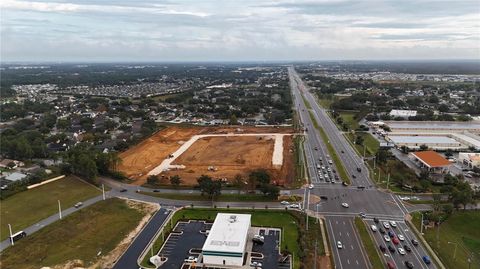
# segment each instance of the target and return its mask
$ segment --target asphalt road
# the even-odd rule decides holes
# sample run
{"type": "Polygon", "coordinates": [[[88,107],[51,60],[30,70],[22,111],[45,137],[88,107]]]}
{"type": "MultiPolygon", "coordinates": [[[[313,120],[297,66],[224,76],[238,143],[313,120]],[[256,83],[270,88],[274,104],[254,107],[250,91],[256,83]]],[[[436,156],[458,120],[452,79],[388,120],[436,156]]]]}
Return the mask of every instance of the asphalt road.
{"type": "MultiPolygon", "coordinates": [[[[360,240],[353,223],[353,217],[358,216],[361,212],[366,214],[367,218],[378,218],[398,221],[403,227],[404,216],[413,211],[429,209],[424,205],[406,205],[395,195],[377,190],[369,177],[367,168],[362,159],[354,150],[323,108],[319,106],[314,96],[308,90],[294,69],[290,66],[289,71],[290,84],[294,97],[294,105],[297,110],[303,125],[307,128],[304,146],[308,171],[314,189],[304,189],[303,194],[306,199],[303,206],[308,210],[321,214],[326,217],[327,230],[332,246],[336,268],[371,268],[360,245],[360,240]],[[352,183],[349,187],[328,183],[319,176],[317,165],[325,164],[324,160],[329,158],[325,143],[331,144],[342,162],[352,183]],[[310,116],[311,112],[317,122],[327,135],[329,141],[322,141],[319,131],[315,129],[310,116]],[[311,203],[309,198],[312,194],[323,198],[320,203],[311,203]],[[337,241],[342,242],[343,248],[337,249],[337,241]],[[303,98],[307,100],[311,106],[310,110],[305,104],[303,98]],[[340,205],[347,202],[350,206],[346,209],[340,205]],[[361,172],[357,172],[357,168],[361,168],[361,172]],[[365,188],[359,190],[360,186],[365,188]]],[[[422,262],[420,255],[411,255],[411,260],[419,269],[422,262]]],[[[417,247],[418,253],[426,253],[421,245],[417,247]]],[[[401,257],[394,260],[399,266],[401,257]]],[[[302,190],[296,190],[296,194],[302,194],[302,190]]],[[[428,268],[436,268],[433,264],[428,268]]]]}
{"type": "Polygon", "coordinates": [[[129,247],[116,263],[113,268],[116,269],[134,269],[138,268],[137,260],[150,241],[156,233],[163,225],[165,221],[170,213],[170,211],[162,208],[156,213],[149,222],[136,237],[129,247]]]}

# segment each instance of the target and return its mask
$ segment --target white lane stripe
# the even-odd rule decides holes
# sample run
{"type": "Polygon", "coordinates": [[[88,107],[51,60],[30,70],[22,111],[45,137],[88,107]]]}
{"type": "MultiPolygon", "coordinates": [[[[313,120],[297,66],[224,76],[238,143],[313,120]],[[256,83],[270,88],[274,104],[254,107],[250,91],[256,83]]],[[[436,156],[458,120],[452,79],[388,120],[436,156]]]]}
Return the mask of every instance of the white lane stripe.
{"type": "Polygon", "coordinates": [[[340,255],[338,249],[335,245],[337,241],[335,238],[335,236],[333,230],[332,225],[330,220],[328,220],[330,229],[331,231],[331,233],[333,237],[333,247],[336,251],[338,259],[340,263],[340,269],[343,269],[343,265],[342,264],[340,255]]]}

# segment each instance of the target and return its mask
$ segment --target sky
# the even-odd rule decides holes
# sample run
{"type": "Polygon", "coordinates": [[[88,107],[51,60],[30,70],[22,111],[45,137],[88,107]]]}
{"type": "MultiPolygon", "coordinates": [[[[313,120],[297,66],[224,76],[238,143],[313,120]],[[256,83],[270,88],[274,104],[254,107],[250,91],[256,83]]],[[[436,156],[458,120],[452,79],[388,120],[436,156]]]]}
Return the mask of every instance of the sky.
{"type": "Polygon", "coordinates": [[[161,61],[262,61],[327,60],[480,59],[480,1],[410,0],[319,0],[315,1],[233,0],[204,1],[142,0],[133,1],[121,0],[40,0],[32,1],[0,0],[0,57],[2,62],[15,61],[39,62],[44,61],[101,61],[161,61]]]}

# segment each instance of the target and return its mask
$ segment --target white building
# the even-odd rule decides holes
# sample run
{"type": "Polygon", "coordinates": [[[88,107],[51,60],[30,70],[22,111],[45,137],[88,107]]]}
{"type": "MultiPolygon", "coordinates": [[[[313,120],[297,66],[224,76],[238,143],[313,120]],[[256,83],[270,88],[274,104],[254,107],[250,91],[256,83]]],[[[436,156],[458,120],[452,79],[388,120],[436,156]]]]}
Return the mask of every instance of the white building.
{"type": "Polygon", "coordinates": [[[399,117],[404,118],[413,117],[417,115],[417,111],[415,110],[391,110],[389,114],[390,116],[396,118],[394,117],[399,117]]]}
{"type": "Polygon", "coordinates": [[[246,252],[247,238],[251,222],[251,215],[247,214],[218,213],[202,249],[203,263],[207,266],[243,266],[244,256],[246,252]]]}
{"type": "Polygon", "coordinates": [[[398,147],[406,146],[407,148],[416,150],[420,148],[420,146],[425,145],[430,149],[439,150],[445,150],[449,149],[454,150],[459,150],[469,148],[456,140],[446,136],[437,136],[405,135],[389,135],[388,139],[392,142],[398,147]]]}
{"type": "Polygon", "coordinates": [[[468,153],[463,152],[459,153],[458,161],[463,164],[468,166],[470,168],[476,167],[480,167],[480,153],[468,153]]]}

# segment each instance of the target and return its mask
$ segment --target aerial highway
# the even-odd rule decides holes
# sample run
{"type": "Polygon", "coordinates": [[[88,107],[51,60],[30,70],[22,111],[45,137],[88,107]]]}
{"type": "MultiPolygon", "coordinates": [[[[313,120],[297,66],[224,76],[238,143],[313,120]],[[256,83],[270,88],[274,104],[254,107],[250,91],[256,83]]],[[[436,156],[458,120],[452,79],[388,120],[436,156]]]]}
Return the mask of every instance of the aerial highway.
{"type": "MultiPolygon", "coordinates": [[[[290,84],[294,98],[294,106],[298,113],[305,131],[305,138],[304,149],[306,157],[306,165],[312,186],[303,190],[304,196],[307,198],[304,203],[305,210],[314,212],[325,216],[326,226],[330,241],[335,264],[335,268],[372,268],[354,224],[354,217],[362,214],[367,223],[372,226],[374,217],[380,220],[375,224],[379,229],[383,221],[396,221],[398,228],[389,228],[395,236],[402,234],[406,240],[395,246],[395,252],[390,254],[388,248],[382,258],[387,262],[393,263],[396,268],[406,268],[405,261],[410,261],[417,268],[437,268],[431,263],[428,267],[421,258],[428,255],[421,244],[414,247],[409,240],[416,238],[404,221],[405,215],[412,211],[427,208],[417,207],[407,207],[396,195],[378,190],[369,177],[368,170],[362,159],[353,149],[323,108],[318,105],[314,96],[305,85],[293,67],[289,67],[289,74],[290,84]],[[331,158],[326,147],[326,142],[331,144],[342,162],[352,184],[344,187],[339,180],[332,184],[320,176],[323,172],[322,166],[328,166],[338,171],[334,164],[327,163],[331,158]],[[327,135],[329,141],[323,141],[318,130],[314,128],[314,124],[311,115],[327,135]],[[410,245],[412,250],[404,255],[398,254],[398,248],[405,244],[410,245]],[[312,195],[316,195],[322,198],[320,203],[311,203],[308,198],[312,195]],[[338,248],[338,242],[341,242],[342,248],[338,248]],[[346,203],[349,207],[344,207],[341,203],[346,203]]],[[[391,242],[385,242],[383,235],[378,231],[373,233],[376,246],[389,244],[394,246],[391,242]]]]}

